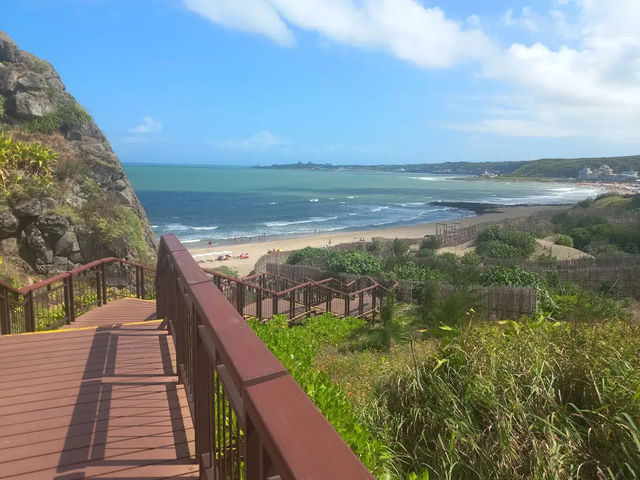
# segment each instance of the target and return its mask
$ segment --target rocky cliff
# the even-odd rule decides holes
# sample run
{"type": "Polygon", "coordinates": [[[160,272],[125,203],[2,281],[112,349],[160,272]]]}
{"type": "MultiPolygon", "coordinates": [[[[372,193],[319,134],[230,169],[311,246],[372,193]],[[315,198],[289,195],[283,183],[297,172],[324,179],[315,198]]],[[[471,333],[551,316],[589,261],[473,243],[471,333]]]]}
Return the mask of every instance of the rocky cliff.
{"type": "Polygon", "coordinates": [[[25,281],[35,274],[50,275],[105,256],[124,257],[134,261],[152,262],[156,247],[156,240],[143,209],[107,139],[88,114],[67,91],[56,71],[49,63],[21,50],[4,32],[0,32],[0,255],[3,259],[0,274],[18,281],[25,281]]]}

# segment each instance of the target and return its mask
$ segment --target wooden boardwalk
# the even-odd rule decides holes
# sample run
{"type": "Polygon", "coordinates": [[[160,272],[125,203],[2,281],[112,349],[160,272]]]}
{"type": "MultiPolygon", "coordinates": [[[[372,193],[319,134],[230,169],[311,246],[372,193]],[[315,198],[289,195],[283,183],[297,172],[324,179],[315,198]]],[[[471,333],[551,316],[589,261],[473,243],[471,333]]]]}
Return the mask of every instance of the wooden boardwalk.
{"type": "Polygon", "coordinates": [[[158,329],[160,322],[154,319],[155,303],[141,300],[124,299],[115,301],[79,317],[73,325],[55,332],[0,337],[0,478],[73,480],[94,478],[105,479],[133,479],[198,478],[198,468],[193,459],[193,428],[183,388],[177,381],[173,344],[166,331],[158,329]]]}

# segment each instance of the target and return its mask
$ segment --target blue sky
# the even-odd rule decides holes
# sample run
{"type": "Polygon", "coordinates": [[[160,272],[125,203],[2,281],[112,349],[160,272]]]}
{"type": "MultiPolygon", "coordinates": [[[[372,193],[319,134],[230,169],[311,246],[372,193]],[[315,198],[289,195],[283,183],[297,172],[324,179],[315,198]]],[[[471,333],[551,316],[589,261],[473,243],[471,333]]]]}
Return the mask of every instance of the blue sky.
{"type": "Polygon", "coordinates": [[[636,21],[640,0],[559,0],[521,1],[313,0],[2,0],[0,26],[23,48],[53,63],[71,93],[91,112],[123,162],[205,163],[247,165],[304,161],[343,163],[402,163],[452,161],[516,160],[550,157],[640,154],[640,33],[636,21]]]}

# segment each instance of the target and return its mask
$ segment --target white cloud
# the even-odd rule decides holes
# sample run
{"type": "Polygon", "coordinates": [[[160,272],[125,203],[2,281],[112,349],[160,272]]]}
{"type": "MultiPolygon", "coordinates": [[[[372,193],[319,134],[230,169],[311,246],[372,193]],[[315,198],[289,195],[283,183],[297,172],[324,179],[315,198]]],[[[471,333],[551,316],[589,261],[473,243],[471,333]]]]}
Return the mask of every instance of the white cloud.
{"type": "Polygon", "coordinates": [[[230,140],[214,142],[215,147],[224,149],[245,150],[264,150],[274,148],[278,148],[287,147],[291,145],[287,140],[274,134],[267,130],[262,130],[248,138],[239,140],[230,140]]]}
{"type": "Polygon", "coordinates": [[[290,45],[294,43],[294,35],[290,26],[316,32],[326,39],[358,47],[383,49],[402,59],[423,67],[434,68],[445,68],[465,59],[484,56],[491,44],[479,29],[463,29],[462,24],[448,19],[442,10],[436,7],[427,8],[416,0],[193,0],[183,0],[184,4],[191,10],[216,23],[232,28],[263,34],[279,44],[290,45]]]}
{"type": "Polygon", "coordinates": [[[294,36],[273,6],[267,0],[183,0],[184,5],[189,9],[213,22],[220,24],[228,28],[261,34],[265,35],[275,42],[281,45],[290,45],[294,43],[294,36]]]}
{"type": "Polygon", "coordinates": [[[145,134],[158,133],[162,131],[163,127],[162,123],[156,120],[150,116],[145,116],[141,124],[136,126],[129,129],[129,133],[138,134],[145,134]]]}
{"type": "Polygon", "coordinates": [[[485,119],[469,127],[477,131],[523,136],[558,136],[603,138],[614,141],[640,143],[640,31],[633,20],[640,6],[637,0],[617,0],[614,8],[611,3],[600,0],[580,0],[581,16],[571,29],[580,32],[578,45],[574,47],[563,46],[553,49],[541,43],[530,45],[515,43],[495,57],[484,63],[483,70],[486,76],[512,86],[517,93],[515,101],[507,105],[507,114],[485,119]]]}
{"type": "MultiPolygon", "coordinates": [[[[503,84],[509,99],[488,105],[484,117],[474,123],[458,126],[480,132],[522,136],[545,136],[596,137],[618,141],[640,142],[640,41],[640,30],[637,26],[637,14],[640,9],[640,0],[554,0],[548,12],[537,12],[528,6],[503,14],[501,24],[523,30],[538,40],[528,44],[519,41],[503,48],[488,34],[486,25],[493,24],[469,12],[464,23],[449,19],[443,10],[434,6],[426,7],[418,0],[182,0],[188,8],[210,20],[230,28],[262,34],[279,44],[290,46],[295,42],[295,28],[315,32],[323,39],[355,47],[384,50],[398,58],[423,68],[448,68],[468,60],[475,62],[479,73],[486,78],[503,84]]],[[[234,143],[249,148],[270,143],[269,136],[257,137],[234,143]]]]}

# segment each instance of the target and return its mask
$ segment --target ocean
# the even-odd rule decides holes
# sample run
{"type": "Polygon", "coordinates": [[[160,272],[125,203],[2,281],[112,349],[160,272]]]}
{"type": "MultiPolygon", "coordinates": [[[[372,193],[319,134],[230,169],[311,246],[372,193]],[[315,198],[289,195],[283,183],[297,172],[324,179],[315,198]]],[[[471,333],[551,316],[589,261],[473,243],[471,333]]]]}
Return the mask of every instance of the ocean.
{"type": "Polygon", "coordinates": [[[595,188],[555,183],[523,182],[467,181],[459,177],[398,172],[372,172],[287,170],[202,166],[124,165],[125,170],[144,207],[156,234],[174,233],[186,244],[222,244],[244,237],[289,237],[330,231],[370,229],[448,220],[471,215],[468,211],[429,204],[435,201],[458,201],[509,204],[550,204],[573,203],[600,192],[595,188]]]}

